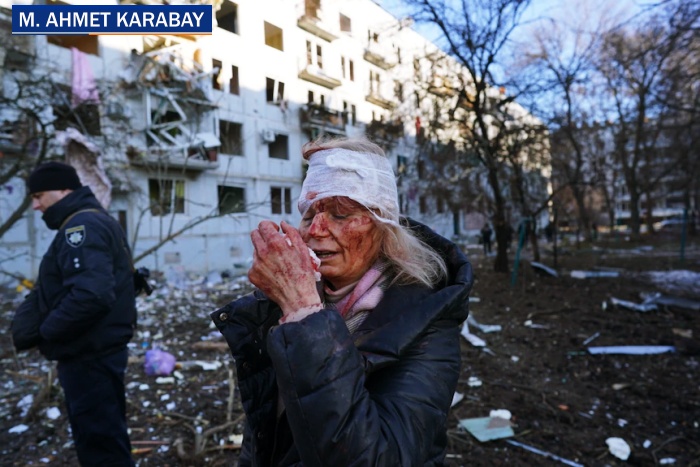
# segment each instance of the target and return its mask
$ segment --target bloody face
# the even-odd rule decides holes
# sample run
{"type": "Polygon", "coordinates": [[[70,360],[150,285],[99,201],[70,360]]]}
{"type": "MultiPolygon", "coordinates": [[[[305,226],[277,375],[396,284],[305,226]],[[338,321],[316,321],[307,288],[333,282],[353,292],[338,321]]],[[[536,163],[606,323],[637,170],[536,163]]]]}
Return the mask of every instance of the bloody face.
{"type": "Polygon", "coordinates": [[[302,238],[321,260],[319,271],[323,277],[335,290],[358,281],[373,264],[379,256],[380,244],[380,232],[371,213],[360,204],[345,197],[333,197],[316,201],[304,215],[299,228],[302,238]]]}

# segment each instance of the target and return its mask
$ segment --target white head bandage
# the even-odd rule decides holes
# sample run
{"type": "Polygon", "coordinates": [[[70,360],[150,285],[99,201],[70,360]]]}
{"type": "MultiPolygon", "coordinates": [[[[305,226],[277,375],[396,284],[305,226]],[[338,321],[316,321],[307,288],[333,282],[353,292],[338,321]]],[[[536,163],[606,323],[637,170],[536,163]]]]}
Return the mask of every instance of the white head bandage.
{"type": "Polygon", "coordinates": [[[316,152],[310,156],[309,167],[298,202],[299,211],[303,216],[313,203],[321,199],[333,197],[347,197],[372,210],[378,221],[398,225],[399,213],[396,182],[391,163],[386,157],[374,154],[358,152],[339,148],[333,148],[316,152]]]}

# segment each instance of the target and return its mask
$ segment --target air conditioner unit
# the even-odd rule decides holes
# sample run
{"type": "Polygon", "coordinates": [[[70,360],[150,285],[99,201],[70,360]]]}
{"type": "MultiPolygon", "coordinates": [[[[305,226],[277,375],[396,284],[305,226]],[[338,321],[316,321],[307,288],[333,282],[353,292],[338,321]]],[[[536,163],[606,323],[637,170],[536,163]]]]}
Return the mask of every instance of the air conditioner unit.
{"type": "Polygon", "coordinates": [[[276,138],[275,132],[273,130],[265,129],[267,130],[262,130],[261,134],[263,142],[267,144],[270,143],[274,142],[276,138]]]}

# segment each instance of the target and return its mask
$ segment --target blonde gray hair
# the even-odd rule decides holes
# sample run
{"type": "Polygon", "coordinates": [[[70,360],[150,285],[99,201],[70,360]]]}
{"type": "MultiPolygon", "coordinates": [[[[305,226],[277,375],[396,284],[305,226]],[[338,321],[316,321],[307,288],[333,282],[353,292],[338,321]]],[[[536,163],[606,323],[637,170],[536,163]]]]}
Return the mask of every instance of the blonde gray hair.
{"type": "MultiPolygon", "coordinates": [[[[447,269],[443,258],[434,250],[418,238],[408,229],[400,225],[375,221],[375,216],[371,216],[381,234],[381,242],[380,253],[392,266],[394,275],[393,283],[404,285],[409,284],[422,284],[428,287],[433,287],[447,276],[447,269]]],[[[302,148],[303,157],[307,160],[316,152],[336,148],[365,153],[386,157],[385,151],[376,144],[363,137],[345,138],[329,138],[325,137],[305,144],[302,148]]],[[[378,212],[379,216],[386,217],[388,213],[378,212]]]]}

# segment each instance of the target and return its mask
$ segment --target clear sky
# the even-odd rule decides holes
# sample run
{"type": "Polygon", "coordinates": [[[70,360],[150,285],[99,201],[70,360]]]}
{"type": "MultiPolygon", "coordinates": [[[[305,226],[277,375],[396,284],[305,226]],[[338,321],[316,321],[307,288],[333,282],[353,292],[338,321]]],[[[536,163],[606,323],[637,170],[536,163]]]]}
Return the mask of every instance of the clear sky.
{"type": "MultiPolygon", "coordinates": [[[[595,21],[602,15],[620,22],[627,20],[638,14],[645,4],[649,4],[653,0],[533,0],[523,16],[523,21],[527,23],[516,35],[516,41],[526,40],[529,28],[537,24],[542,24],[547,17],[562,22],[572,27],[591,28],[595,26],[585,23],[595,21]]],[[[403,0],[376,0],[377,3],[399,18],[409,16],[409,11],[403,0]]],[[[414,29],[433,42],[439,42],[440,33],[437,29],[428,25],[414,24],[414,29]]]]}

